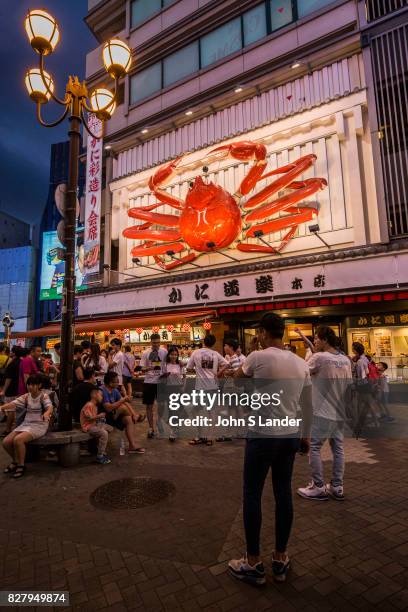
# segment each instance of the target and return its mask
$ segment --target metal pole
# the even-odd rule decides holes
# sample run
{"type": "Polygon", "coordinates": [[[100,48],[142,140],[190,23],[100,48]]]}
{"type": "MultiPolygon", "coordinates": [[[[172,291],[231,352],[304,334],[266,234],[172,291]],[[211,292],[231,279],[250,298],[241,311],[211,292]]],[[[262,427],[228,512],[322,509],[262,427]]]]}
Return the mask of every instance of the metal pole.
{"type": "Polygon", "coordinates": [[[69,151],[68,184],[66,197],[64,241],[65,251],[65,270],[62,307],[61,344],[60,404],[58,419],[58,430],[63,431],[68,431],[72,429],[72,417],[69,407],[69,393],[72,387],[73,371],[73,357],[75,314],[75,259],[76,237],[76,207],[78,183],[78,171],[81,136],[80,127],[81,123],[80,114],[80,103],[78,97],[73,97],[71,111],[69,136],[70,140],[69,151]]]}
{"type": "Polygon", "coordinates": [[[114,156],[112,151],[108,151],[106,159],[106,175],[104,201],[104,216],[105,220],[104,227],[104,265],[108,265],[110,267],[104,269],[103,280],[103,286],[109,286],[111,279],[110,269],[111,263],[111,253],[112,249],[111,236],[112,212],[112,194],[110,190],[110,182],[112,181],[113,167],[113,162],[114,156]]]}

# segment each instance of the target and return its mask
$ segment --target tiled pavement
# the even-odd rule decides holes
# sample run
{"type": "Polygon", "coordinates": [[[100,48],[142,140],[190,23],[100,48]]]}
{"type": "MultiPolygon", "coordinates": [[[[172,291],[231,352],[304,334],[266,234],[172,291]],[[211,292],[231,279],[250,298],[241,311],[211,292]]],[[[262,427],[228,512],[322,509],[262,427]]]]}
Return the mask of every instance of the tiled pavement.
{"type": "MultiPolygon", "coordinates": [[[[0,589],[68,590],[71,595],[71,609],[83,611],[126,610],[243,611],[280,610],[382,610],[386,612],[408,609],[408,448],[405,440],[347,440],[346,502],[314,503],[295,497],[295,524],[289,550],[293,558],[293,570],[287,584],[274,585],[268,568],[268,586],[259,590],[233,581],[225,571],[226,561],[244,551],[240,506],[243,441],[192,448],[184,440],[172,445],[164,440],[145,441],[148,451],[145,456],[120,457],[116,447],[113,453],[114,461],[110,466],[98,466],[85,456],[76,470],[62,470],[51,461],[29,464],[28,474],[21,482],[0,476],[0,589]],[[165,501],[138,510],[108,511],[94,508],[89,502],[89,494],[104,482],[130,476],[148,476],[172,481],[177,491],[165,501]]],[[[273,548],[273,515],[271,490],[269,482],[264,497],[263,551],[266,562],[273,548]]],[[[308,479],[307,459],[300,456],[296,461],[294,486],[303,485],[308,479]]],[[[0,450],[0,460],[6,459],[0,450]]]]}

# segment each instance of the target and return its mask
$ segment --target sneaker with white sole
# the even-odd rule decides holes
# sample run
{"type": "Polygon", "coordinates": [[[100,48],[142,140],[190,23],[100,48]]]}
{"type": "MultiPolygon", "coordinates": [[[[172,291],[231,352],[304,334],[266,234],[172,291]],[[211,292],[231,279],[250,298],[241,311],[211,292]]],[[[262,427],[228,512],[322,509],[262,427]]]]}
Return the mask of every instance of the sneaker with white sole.
{"type": "Polygon", "coordinates": [[[262,561],[253,566],[249,565],[246,557],[242,558],[229,561],[228,565],[229,573],[235,578],[252,585],[259,586],[264,585],[266,582],[264,567],[262,561]]]}
{"type": "Polygon", "coordinates": [[[344,501],[345,497],[344,498],[344,493],[343,486],[334,486],[330,483],[326,485],[326,490],[329,496],[336,500],[340,501],[344,501]]]}
{"type": "Polygon", "coordinates": [[[325,501],[329,499],[329,495],[328,494],[325,486],[319,488],[313,481],[306,487],[297,489],[297,494],[304,498],[319,501],[325,501]]]}
{"type": "Polygon", "coordinates": [[[274,580],[277,582],[283,582],[286,580],[288,572],[290,568],[290,560],[287,554],[284,561],[278,560],[274,558],[274,554],[272,554],[272,569],[274,580]]]}

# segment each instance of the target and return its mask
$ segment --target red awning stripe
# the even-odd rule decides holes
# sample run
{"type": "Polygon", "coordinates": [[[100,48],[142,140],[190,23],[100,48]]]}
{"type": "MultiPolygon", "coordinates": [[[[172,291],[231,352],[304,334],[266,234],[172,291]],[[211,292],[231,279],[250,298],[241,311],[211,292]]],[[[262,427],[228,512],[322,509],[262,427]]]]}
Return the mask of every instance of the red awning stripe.
{"type": "MultiPolygon", "coordinates": [[[[101,319],[95,320],[77,321],[75,328],[75,332],[94,332],[107,330],[126,329],[133,329],[137,327],[148,327],[154,325],[164,325],[170,323],[181,323],[204,318],[217,316],[216,309],[202,309],[196,311],[192,310],[159,314],[154,314],[136,315],[125,318],[101,319]]],[[[15,332],[11,334],[11,338],[28,338],[50,336],[60,336],[61,325],[52,324],[44,327],[23,332],[15,332]]]]}

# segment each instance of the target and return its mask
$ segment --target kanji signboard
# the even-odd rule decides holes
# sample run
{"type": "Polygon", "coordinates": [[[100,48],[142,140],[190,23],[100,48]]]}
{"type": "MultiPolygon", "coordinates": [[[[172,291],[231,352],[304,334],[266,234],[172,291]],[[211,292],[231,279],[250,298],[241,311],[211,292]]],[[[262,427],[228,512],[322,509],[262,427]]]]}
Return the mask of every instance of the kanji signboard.
{"type": "MultiPolygon", "coordinates": [[[[103,143],[102,138],[95,138],[89,137],[87,144],[86,188],[85,195],[85,225],[84,248],[84,265],[87,274],[95,273],[99,272],[100,254],[100,227],[101,205],[102,179],[102,149],[103,143]]],[[[102,122],[94,115],[90,115],[88,121],[88,125],[93,134],[98,136],[102,136],[102,122]]]]}

